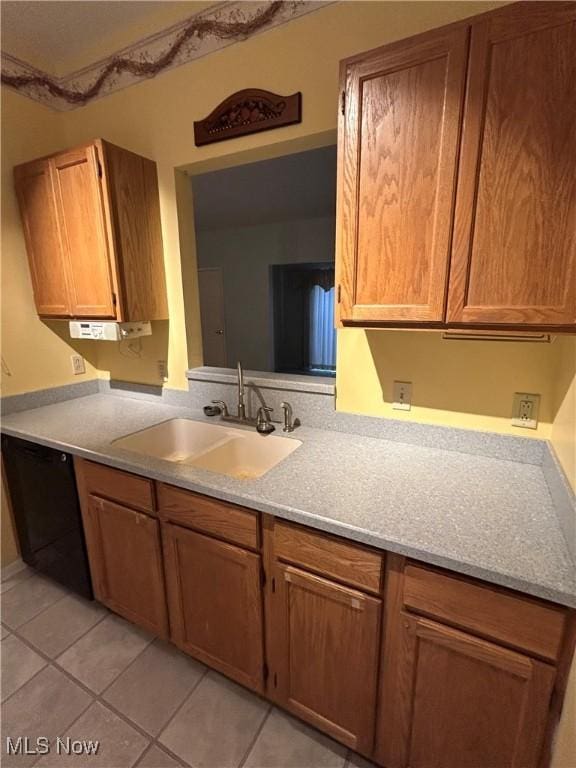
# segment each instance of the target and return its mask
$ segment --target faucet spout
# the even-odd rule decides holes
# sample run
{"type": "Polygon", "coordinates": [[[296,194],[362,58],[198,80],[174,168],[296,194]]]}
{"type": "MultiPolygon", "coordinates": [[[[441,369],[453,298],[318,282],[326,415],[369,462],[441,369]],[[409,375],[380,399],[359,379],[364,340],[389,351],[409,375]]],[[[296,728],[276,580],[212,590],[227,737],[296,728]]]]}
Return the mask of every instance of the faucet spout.
{"type": "Polygon", "coordinates": [[[246,417],[245,398],[245,394],[243,374],[242,364],[239,360],[237,363],[238,385],[238,418],[244,421],[246,417]]]}

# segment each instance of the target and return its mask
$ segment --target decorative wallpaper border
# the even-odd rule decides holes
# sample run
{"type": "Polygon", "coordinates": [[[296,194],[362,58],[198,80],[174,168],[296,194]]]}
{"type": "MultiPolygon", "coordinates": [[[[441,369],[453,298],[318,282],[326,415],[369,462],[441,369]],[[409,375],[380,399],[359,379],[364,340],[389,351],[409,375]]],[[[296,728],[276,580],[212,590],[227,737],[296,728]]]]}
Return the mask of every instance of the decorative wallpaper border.
{"type": "Polygon", "coordinates": [[[3,84],[55,110],[64,111],[83,106],[91,101],[155,76],[174,67],[182,65],[235,43],[245,41],[255,34],[280,25],[328,5],[324,0],[238,0],[218,4],[160,32],[141,40],[114,54],[81,70],[59,78],[37,69],[9,54],[2,52],[1,62],[2,66],[1,80],[3,84]]]}

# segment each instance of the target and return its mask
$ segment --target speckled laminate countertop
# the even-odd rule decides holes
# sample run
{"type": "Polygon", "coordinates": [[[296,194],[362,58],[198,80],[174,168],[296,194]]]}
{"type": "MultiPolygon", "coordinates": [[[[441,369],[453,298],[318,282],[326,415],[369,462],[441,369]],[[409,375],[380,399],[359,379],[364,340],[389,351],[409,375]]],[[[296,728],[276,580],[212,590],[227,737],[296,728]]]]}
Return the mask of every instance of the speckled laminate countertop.
{"type": "Polygon", "coordinates": [[[413,445],[354,434],[301,427],[292,435],[303,444],[286,459],[259,479],[244,481],[130,452],[110,444],[117,438],[175,417],[205,420],[201,413],[178,407],[127,398],[98,394],[4,416],[1,431],[87,458],[288,519],[566,605],[576,608],[576,568],[569,554],[541,466],[413,445]]]}

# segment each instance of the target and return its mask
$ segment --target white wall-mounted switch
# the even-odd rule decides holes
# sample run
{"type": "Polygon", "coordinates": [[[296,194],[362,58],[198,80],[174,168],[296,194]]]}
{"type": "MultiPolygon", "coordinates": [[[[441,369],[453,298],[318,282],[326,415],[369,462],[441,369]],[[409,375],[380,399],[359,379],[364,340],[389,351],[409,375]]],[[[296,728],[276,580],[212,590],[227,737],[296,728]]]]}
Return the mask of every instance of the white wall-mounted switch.
{"type": "Polygon", "coordinates": [[[519,393],[515,393],[514,397],[512,417],[512,425],[524,428],[536,429],[538,424],[538,414],[540,399],[540,394],[519,393]]]}
{"type": "Polygon", "coordinates": [[[402,410],[407,411],[411,409],[412,391],[412,383],[408,382],[394,381],[393,388],[393,401],[392,408],[396,410],[402,410]]]}
{"type": "Polygon", "coordinates": [[[85,374],[85,362],[83,356],[76,354],[71,355],[71,360],[72,370],[74,375],[85,374]]]}

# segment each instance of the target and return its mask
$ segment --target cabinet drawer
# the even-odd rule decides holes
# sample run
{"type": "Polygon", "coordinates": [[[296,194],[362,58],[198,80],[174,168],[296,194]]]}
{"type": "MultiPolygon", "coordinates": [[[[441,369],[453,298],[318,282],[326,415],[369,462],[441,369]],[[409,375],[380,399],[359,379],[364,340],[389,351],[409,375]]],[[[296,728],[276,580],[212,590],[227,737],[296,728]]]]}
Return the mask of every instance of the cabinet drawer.
{"type": "Polygon", "coordinates": [[[258,513],[235,505],[168,485],[158,483],[159,508],[162,519],[184,526],[251,549],[259,549],[259,536],[258,513]]]}
{"type": "Polygon", "coordinates": [[[87,493],[97,495],[126,505],[133,508],[153,514],[155,509],[153,484],[151,480],[103,465],[83,460],[76,459],[75,465],[78,473],[83,479],[84,488],[87,493]]]}
{"type": "Polygon", "coordinates": [[[403,600],[406,607],[415,611],[450,623],[458,627],[510,645],[546,659],[555,660],[559,659],[567,612],[562,608],[508,591],[412,564],[405,567],[403,600]]]}
{"type": "Polygon", "coordinates": [[[349,543],[327,535],[314,532],[298,526],[274,522],[273,545],[276,558],[301,565],[319,573],[370,592],[379,593],[381,588],[383,559],[381,555],[369,549],[349,543]]]}

